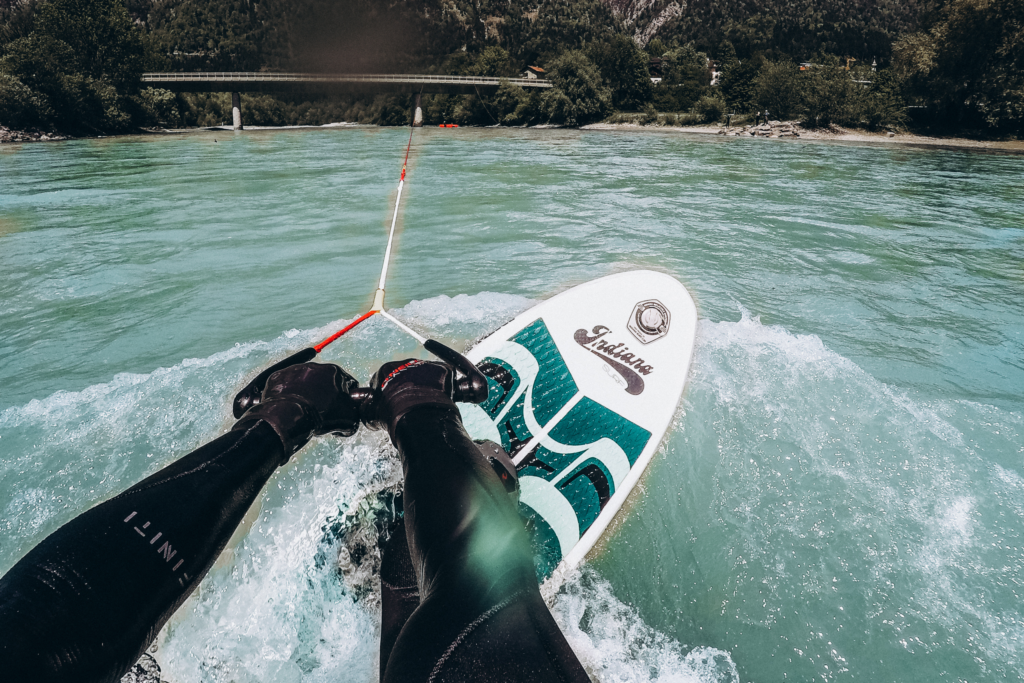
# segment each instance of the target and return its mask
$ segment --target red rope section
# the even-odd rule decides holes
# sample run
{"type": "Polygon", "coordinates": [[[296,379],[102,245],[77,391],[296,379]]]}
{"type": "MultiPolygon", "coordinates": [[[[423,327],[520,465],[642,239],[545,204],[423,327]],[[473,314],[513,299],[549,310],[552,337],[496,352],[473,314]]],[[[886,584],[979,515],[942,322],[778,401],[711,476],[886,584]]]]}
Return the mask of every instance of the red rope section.
{"type": "Polygon", "coordinates": [[[369,311],[361,316],[345,327],[313,347],[318,354],[327,346],[370,317],[379,311],[369,311]]]}
{"type": "Polygon", "coordinates": [[[410,133],[409,140],[407,144],[407,149],[406,151],[401,174],[400,181],[404,181],[406,173],[406,169],[410,151],[413,132],[414,128],[410,126],[410,133]]]}

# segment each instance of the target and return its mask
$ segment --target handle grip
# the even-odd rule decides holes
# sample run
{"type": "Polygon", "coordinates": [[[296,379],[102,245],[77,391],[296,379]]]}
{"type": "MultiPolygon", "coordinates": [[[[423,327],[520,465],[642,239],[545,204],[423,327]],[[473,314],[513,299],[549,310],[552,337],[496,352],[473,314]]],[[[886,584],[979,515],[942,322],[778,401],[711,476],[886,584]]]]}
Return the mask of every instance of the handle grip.
{"type": "Polygon", "coordinates": [[[423,344],[424,348],[463,374],[463,378],[453,378],[453,401],[478,404],[486,400],[488,393],[488,386],[486,378],[480,370],[467,358],[461,354],[433,339],[429,339],[423,344]]]}
{"type": "MultiPolygon", "coordinates": [[[[488,386],[486,378],[480,370],[465,356],[435,340],[428,340],[423,344],[427,350],[458,371],[453,378],[453,400],[457,402],[472,403],[481,403],[488,397],[488,386]]],[[[237,420],[251,407],[260,403],[269,377],[279,370],[312,360],[317,354],[316,350],[310,346],[265,369],[236,394],[233,403],[233,414],[237,420]]],[[[380,394],[379,390],[368,388],[355,388],[350,395],[358,405],[361,414],[373,404],[380,394]]]]}
{"type": "Polygon", "coordinates": [[[236,395],[233,402],[233,415],[237,420],[251,407],[260,403],[262,398],[262,394],[271,375],[279,370],[295,365],[307,362],[313,359],[318,354],[314,348],[310,347],[298,352],[264,370],[252,380],[240,391],[236,395]]]}

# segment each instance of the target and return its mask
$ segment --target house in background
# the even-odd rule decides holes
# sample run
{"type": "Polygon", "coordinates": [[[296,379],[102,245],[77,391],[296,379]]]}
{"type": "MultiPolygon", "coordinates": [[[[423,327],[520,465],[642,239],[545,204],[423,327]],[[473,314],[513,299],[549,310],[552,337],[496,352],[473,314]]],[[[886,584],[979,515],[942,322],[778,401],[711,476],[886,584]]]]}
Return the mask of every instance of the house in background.
{"type": "Polygon", "coordinates": [[[714,60],[708,59],[707,62],[711,75],[711,79],[710,86],[718,86],[722,71],[714,60]]]}
{"type": "Polygon", "coordinates": [[[522,75],[523,78],[534,79],[543,79],[545,76],[545,71],[541,67],[535,66],[528,66],[526,70],[522,75]]]}
{"type": "Polygon", "coordinates": [[[660,83],[664,75],[664,60],[660,57],[651,57],[649,60],[648,67],[650,79],[654,84],[660,83]]]}

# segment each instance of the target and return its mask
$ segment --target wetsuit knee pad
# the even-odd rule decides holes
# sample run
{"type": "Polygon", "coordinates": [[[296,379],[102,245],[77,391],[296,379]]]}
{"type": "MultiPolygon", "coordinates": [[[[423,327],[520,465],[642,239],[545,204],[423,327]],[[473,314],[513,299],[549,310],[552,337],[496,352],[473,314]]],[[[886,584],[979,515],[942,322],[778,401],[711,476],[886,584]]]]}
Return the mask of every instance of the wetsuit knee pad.
{"type": "Polygon", "coordinates": [[[514,502],[518,504],[519,492],[519,483],[516,468],[508,454],[499,444],[489,440],[475,440],[474,442],[482,454],[488,461],[501,481],[506,490],[513,498],[514,502]]]}

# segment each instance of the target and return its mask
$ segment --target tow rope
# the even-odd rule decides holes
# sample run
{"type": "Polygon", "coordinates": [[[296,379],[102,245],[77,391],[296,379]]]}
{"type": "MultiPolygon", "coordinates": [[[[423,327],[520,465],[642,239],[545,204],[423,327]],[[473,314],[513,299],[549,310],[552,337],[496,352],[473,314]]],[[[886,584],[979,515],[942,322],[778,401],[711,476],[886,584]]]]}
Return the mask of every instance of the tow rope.
{"type": "Polygon", "coordinates": [[[415,338],[422,344],[427,340],[396,319],[384,310],[385,288],[389,264],[392,252],[395,232],[399,210],[407,172],[407,168],[414,128],[410,126],[410,132],[400,177],[395,205],[383,261],[382,269],[371,307],[368,311],[341,329],[314,346],[316,354],[321,353],[323,349],[369,318],[378,313],[395,324],[401,329],[415,338]]]}
{"type": "Polygon", "coordinates": [[[233,415],[239,419],[249,408],[261,402],[264,388],[269,377],[275,372],[290,366],[310,361],[326,347],[374,315],[379,314],[421,343],[428,351],[461,373],[462,377],[456,381],[452,400],[479,403],[487,397],[487,383],[483,374],[464,356],[436,341],[427,339],[394,317],[384,309],[385,288],[399,210],[407,172],[407,168],[414,128],[411,128],[400,177],[395,205],[380,276],[370,309],[341,329],[314,346],[304,349],[265,369],[236,394],[233,403],[233,415]]]}

